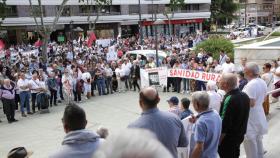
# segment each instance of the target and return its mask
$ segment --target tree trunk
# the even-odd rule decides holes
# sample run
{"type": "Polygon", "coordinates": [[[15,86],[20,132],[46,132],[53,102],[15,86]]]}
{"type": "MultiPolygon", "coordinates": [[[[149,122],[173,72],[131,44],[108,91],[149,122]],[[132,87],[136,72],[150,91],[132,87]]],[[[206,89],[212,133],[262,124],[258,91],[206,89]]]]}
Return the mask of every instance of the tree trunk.
{"type": "Polygon", "coordinates": [[[48,56],[47,52],[48,42],[50,35],[51,34],[46,34],[46,35],[42,40],[43,43],[42,48],[42,59],[44,63],[45,64],[46,64],[48,60],[48,56]]]}

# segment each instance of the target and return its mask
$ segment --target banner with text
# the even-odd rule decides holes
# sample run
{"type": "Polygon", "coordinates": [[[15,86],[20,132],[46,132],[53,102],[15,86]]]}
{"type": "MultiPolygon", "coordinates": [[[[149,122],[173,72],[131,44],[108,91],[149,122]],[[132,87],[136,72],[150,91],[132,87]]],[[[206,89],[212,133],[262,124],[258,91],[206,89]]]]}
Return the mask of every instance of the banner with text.
{"type": "Polygon", "coordinates": [[[141,82],[141,86],[142,88],[150,86],[166,86],[167,84],[167,68],[163,67],[159,67],[159,68],[146,69],[142,69],[140,70],[141,82]]]}
{"type": "Polygon", "coordinates": [[[209,81],[211,80],[217,82],[220,80],[221,76],[221,74],[214,73],[210,73],[199,71],[192,70],[180,69],[169,69],[167,73],[167,76],[170,77],[177,77],[191,79],[203,81],[209,81]]]}

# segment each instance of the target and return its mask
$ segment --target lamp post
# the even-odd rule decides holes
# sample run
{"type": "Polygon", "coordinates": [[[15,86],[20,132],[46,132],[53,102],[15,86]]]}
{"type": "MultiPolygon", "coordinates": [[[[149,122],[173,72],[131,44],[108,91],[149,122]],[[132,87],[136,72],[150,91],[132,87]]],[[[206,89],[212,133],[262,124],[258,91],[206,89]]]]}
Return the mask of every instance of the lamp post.
{"type": "Polygon", "coordinates": [[[73,25],[74,21],[72,20],[71,19],[69,27],[71,32],[70,33],[70,40],[72,52],[73,52],[74,48],[73,47],[73,25]]]}

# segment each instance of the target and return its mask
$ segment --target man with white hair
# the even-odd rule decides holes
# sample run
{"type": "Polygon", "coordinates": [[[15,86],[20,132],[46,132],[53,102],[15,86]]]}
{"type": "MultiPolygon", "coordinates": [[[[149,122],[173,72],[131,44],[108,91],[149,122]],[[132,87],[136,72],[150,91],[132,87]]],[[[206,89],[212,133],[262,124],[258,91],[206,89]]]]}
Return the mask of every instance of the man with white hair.
{"type": "Polygon", "coordinates": [[[244,92],[249,96],[250,100],[250,110],[248,122],[246,136],[245,134],[244,146],[247,158],[262,158],[264,153],[263,148],[263,142],[262,144],[263,135],[267,133],[268,129],[268,125],[262,105],[266,96],[267,90],[267,86],[265,82],[260,78],[259,77],[260,72],[257,64],[253,62],[248,62],[250,63],[247,63],[244,69],[245,77],[249,80],[248,84],[244,87],[243,92],[244,92]]]}
{"type": "Polygon", "coordinates": [[[158,141],[154,134],[147,130],[141,129],[126,129],[115,135],[113,135],[109,136],[107,140],[101,146],[96,152],[93,157],[94,158],[172,158],[172,156],[168,150],[158,141]]]}
{"type": "Polygon", "coordinates": [[[186,147],[187,145],[187,140],[184,129],[183,125],[180,119],[173,114],[166,112],[160,111],[157,107],[158,102],[159,104],[160,99],[157,90],[151,87],[148,87],[141,90],[139,98],[139,103],[142,110],[143,111],[141,117],[137,120],[129,125],[128,127],[131,128],[136,128],[147,129],[153,132],[157,137],[160,142],[170,151],[173,156],[173,158],[177,158],[177,147],[186,147]]]}
{"type": "Polygon", "coordinates": [[[216,88],[217,88],[216,82],[212,81],[208,81],[207,84],[207,88],[206,86],[207,92],[208,94],[210,99],[209,108],[211,108],[215,110],[219,113],[222,100],[221,96],[216,92],[216,88]]]}
{"type": "Polygon", "coordinates": [[[195,119],[196,119],[193,129],[192,140],[191,144],[190,148],[191,158],[217,158],[218,154],[217,152],[221,133],[222,122],[220,117],[213,109],[209,109],[209,95],[204,91],[197,91],[192,94],[192,101],[194,109],[198,112],[198,114],[195,119]]]}
{"type": "Polygon", "coordinates": [[[219,82],[220,88],[226,92],[224,99],[221,105],[220,114],[222,121],[222,132],[220,140],[219,151],[220,158],[238,158],[240,154],[240,144],[243,142],[245,133],[246,133],[247,125],[249,114],[250,107],[249,106],[249,97],[243,92],[241,92],[237,86],[237,75],[230,73],[226,73],[222,75],[222,76],[219,82]]]}

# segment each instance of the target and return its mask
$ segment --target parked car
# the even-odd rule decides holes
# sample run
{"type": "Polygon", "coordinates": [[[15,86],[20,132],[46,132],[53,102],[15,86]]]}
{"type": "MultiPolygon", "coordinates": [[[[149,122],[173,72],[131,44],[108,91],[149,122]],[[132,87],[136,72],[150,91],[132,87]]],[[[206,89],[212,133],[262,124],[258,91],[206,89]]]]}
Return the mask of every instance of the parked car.
{"type": "MultiPolygon", "coordinates": [[[[140,55],[140,56],[144,56],[145,58],[154,57],[152,58],[156,59],[156,50],[136,50],[132,51],[128,51],[127,54],[131,54],[129,55],[135,58],[134,59],[138,58],[136,57],[140,55]]],[[[158,50],[158,53],[159,61],[162,61],[165,57],[166,59],[167,54],[165,52],[158,50]]]]}

